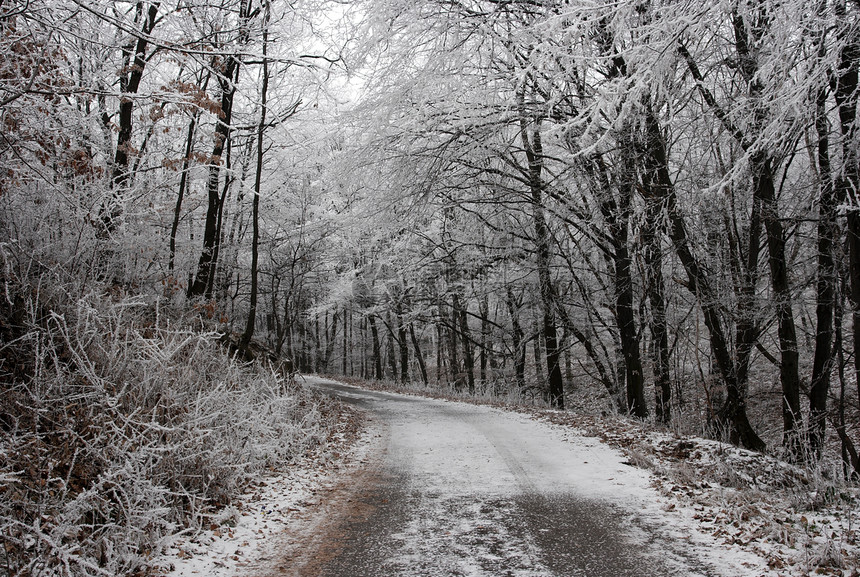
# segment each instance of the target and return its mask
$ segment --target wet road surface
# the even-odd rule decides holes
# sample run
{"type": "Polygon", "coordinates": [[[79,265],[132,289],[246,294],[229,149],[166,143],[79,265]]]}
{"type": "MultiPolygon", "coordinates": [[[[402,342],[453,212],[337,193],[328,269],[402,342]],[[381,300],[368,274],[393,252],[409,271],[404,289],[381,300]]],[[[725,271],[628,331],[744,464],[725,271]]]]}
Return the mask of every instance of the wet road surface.
{"type": "Polygon", "coordinates": [[[340,505],[330,512],[331,519],[322,541],[315,544],[314,560],[300,574],[324,577],[547,576],[582,577],[635,577],[713,574],[687,551],[684,543],[660,534],[664,519],[654,519],[656,493],[648,488],[647,474],[624,463],[621,456],[594,440],[561,430],[518,414],[467,404],[374,392],[309,377],[309,383],[369,413],[378,438],[373,457],[364,474],[356,478],[340,505]]]}

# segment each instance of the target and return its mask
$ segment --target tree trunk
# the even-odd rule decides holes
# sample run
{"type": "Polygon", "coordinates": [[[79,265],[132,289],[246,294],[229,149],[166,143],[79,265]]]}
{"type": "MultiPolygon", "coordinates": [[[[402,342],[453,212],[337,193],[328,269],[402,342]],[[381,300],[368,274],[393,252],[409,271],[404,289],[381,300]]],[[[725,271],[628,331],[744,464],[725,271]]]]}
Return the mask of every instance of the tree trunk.
{"type": "Polygon", "coordinates": [[[219,238],[218,215],[221,197],[220,192],[220,179],[222,158],[231,132],[232,112],[240,63],[235,57],[229,57],[225,66],[218,78],[221,93],[220,110],[215,129],[214,142],[210,158],[207,186],[207,209],[204,226],[203,248],[199,259],[194,283],[188,289],[188,297],[202,296],[212,289],[210,283],[216,263],[215,250],[219,238]]]}
{"type": "Polygon", "coordinates": [[[269,74],[267,54],[268,36],[268,27],[270,12],[270,5],[268,0],[263,0],[264,16],[262,35],[262,75],[260,120],[257,129],[257,144],[256,165],[252,211],[251,277],[249,309],[247,321],[240,343],[239,349],[242,354],[246,353],[254,333],[257,310],[259,254],[259,208],[264,152],[264,135],[266,123],[269,74]]]}
{"type": "MultiPolygon", "coordinates": [[[[632,141],[622,143],[621,180],[618,203],[614,198],[607,169],[601,158],[597,159],[597,169],[599,204],[602,215],[608,226],[609,239],[612,245],[612,272],[615,295],[615,313],[622,355],[624,362],[624,378],[626,394],[626,408],[629,413],[639,418],[646,418],[648,413],[644,398],[644,382],[638,336],[635,321],[632,272],[632,261],[628,244],[628,230],[631,212],[634,177],[630,172],[634,158],[632,141]]],[[[628,135],[624,135],[625,140],[630,140],[628,135]]]]}
{"type": "Polygon", "coordinates": [[[390,378],[394,381],[398,380],[397,362],[394,344],[395,338],[395,334],[391,322],[390,313],[386,313],[386,319],[385,323],[388,333],[386,341],[386,353],[390,375],[390,378]]]}
{"type": "Polygon", "coordinates": [[[402,302],[398,300],[395,304],[395,309],[397,325],[400,362],[400,381],[405,384],[409,382],[409,344],[407,334],[407,328],[403,319],[402,302]]]}
{"type": "Polygon", "coordinates": [[[631,265],[631,257],[629,253],[627,227],[630,215],[631,190],[629,196],[626,192],[621,195],[623,201],[620,207],[620,220],[613,235],[615,242],[615,262],[616,308],[622,349],[625,361],[627,410],[633,415],[639,418],[647,418],[648,412],[644,397],[644,378],[642,368],[638,337],[636,328],[631,265]]]}
{"type": "Polygon", "coordinates": [[[234,178],[232,175],[231,166],[232,143],[228,140],[226,151],[226,155],[225,166],[228,172],[225,178],[218,205],[215,230],[217,237],[213,250],[212,264],[209,268],[209,277],[207,281],[206,290],[204,294],[206,299],[212,299],[215,286],[216,274],[218,270],[224,271],[224,265],[220,258],[220,254],[224,241],[223,216],[224,207],[234,178]]]}
{"type": "Polygon", "coordinates": [[[371,331],[373,358],[374,380],[383,380],[384,376],[383,377],[381,350],[378,327],[376,323],[375,316],[371,313],[367,318],[371,331]]]}
{"type": "Polygon", "coordinates": [[[644,256],[647,279],[647,291],[649,303],[651,309],[650,328],[652,339],[652,356],[655,391],[655,412],[658,421],[665,424],[671,422],[671,385],[665,293],[662,269],[662,251],[658,234],[661,211],[661,203],[646,198],[646,220],[643,231],[644,256]]]}
{"type": "MultiPolygon", "coordinates": [[[[771,285],[774,295],[781,356],[780,367],[780,379],[782,387],[783,441],[794,454],[799,450],[798,423],[800,418],[799,381],[799,360],[796,331],[792,308],[791,290],[788,278],[785,247],[786,243],[775,194],[773,156],[765,150],[756,150],[752,142],[758,135],[751,137],[736,128],[734,132],[739,143],[748,155],[752,181],[753,202],[761,202],[761,214],[767,240],[771,285]]],[[[748,28],[747,23],[737,10],[733,9],[732,17],[734,32],[735,48],[738,58],[738,68],[746,83],[750,96],[756,104],[751,130],[757,133],[761,130],[765,113],[762,101],[762,86],[755,52],[756,46],[762,42],[764,31],[762,27],[748,28]]]]}
{"type": "Polygon", "coordinates": [[[510,284],[505,284],[506,295],[505,304],[506,304],[512,324],[512,333],[511,331],[514,368],[517,387],[520,393],[524,392],[526,385],[525,376],[526,354],[526,348],[525,335],[519,321],[519,302],[515,297],[510,284]]]}
{"type": "Polygon", "coordinates": [[[528,180],[531,198],[536,249],[536,262],[542,309],[542,330],[545,340],[545,348],[548,385],[548,394],[550,406],[557,409],[564,409],[563,377],[559,361],[560,356],[555,319],[555,307],[552,297],[553,293],[550,266],[550,232],[545,217],[542,197],[544,185],[542,176],[543,156],[539,118],[531,119],[527,118],[524,102],[525,94],[525,86],[519,93],[520,118],[520,136],[528,163],[528,180]]]}
{"type": "Polygon", "coordinates": [[[447,331],[448,359],[451,383],[458,389],[462,384],[459,379],[460,368],[459,363],[457,329],[457,314],[456,309],[451,311],[450,320],[447,315],[447,307],[442,300],[440,304],[440,313],[445,320],[445,324],[447,331]]]}
{"type": "Polygon", "coordinates": [[[370,380],[374,377],[370,374],[369,366],[370,366],[367,360],[372,354],[372,347],[371,350],[371,355],[368,355],[368,346],[367,342],[368,326],[367,317],[361,319],[360,326],[361,342],[360,371],[361,377],[366,380],[370,380]]]}
{"type": "MultiPolygon", "coordinates": [[[[172,273],[175,265],[176,243],[176,238],[181,218],[181,211],[187,185],[190,160],[196,131],[196,127],[199,116],[199,111],[195,111],[192,116],[188,128],[180,178],[179,188],[175,205],[169,241],[169,253],[168,270],[172,273]]],[[[204,90],[208,83],[209,77],[207,76],[204,86],[204,90]]]]}
{"type": "Polygon", "coordinates": [[[772,287],[774,294],[781,356],[780,371],[783,399],[783,442],[794,454],[799,451],[799,425],[801,417],[800,404],[799,357],[795,325],[792,308],[791,288],[788,279],[784,232],[779,217],[775,194],[771,162],[769,158],[758,158],[754,155],[752,161],[754,173],[753,183],[754,193],[762,202],[762,215],[767,238],[772,287]]]}
{"type": "MultiPolygon", "coordinates": [[[[837,197],[852,206],[847,215],[848,255],[853,332],[854,364],[858,397],[860,397],[860,336],[860,196],[860,165],[856,146],[857,130],[857,102],[860,85],[860,31],[848,14],[844,2],[835,2],[840,23],[837,33],[841,46],[836,74],[832,81],[834,96],[837,105],[842,143],[842,175],[836,183],[837,197]]],[[[856,472],[860,472],[860,468],[855,467],[856,472]]]]}
{"type": "Polygon", "coordinates": [[[122,48],[124,65],[119,81],[120,87],[120,101],[118,115],[118,125],[119,129],[111,178],[112,192],[111,198],[100,207],[99,214],[102,227],[100,234],[109,235],[116,229],[118,219],[122,212],[121,203],[122,190],[129,179],[129,161],[132,148],[132,136],[134,101],[132,97],[138,91],[148,59],[146,55],[150,36],[156,24],[160,2],[152,2],[145,11],[145,2],[139,1],[136,5],[136,15],[135,22],[141,25],[141,33],[135,35],[136,40],[122,48]]]}
{"type": "Polygon", "coordinates": [[[435,323],[436,329],[436,385],[440,386],[442,382],[444,359],[444,344],[445,342],[441,310],[440,310],[435,323]]]}
{"type": "Polygon", "coordinates": [[[332,320],[330,332],[326,331],[327,336],[324,360],[322,363],[323,371],[327,372],[332,357],[334,353],[334,350],[337,339],[338,324],[338,314],[336,310],[332,314],[332,320]]]}
{"type": "Polygon", "coordinates": [[[423,384],[426,386],[429,384],[428,380],[428,376],[425,363],[415,331],[414,327],[414,323],[409,323],[409,333],[412,344],[421,375],[423,384]]]}
{"type": "Polygon", "coordinates": [[[351,329],[351,316],[348,309],[344,309],[344,326],[342,344],[342,362],[341,375],[348,376],[348,349],[349,337],[351,329]]]}
{"type": "MultiPolygon", "coordinates": [[[[189,287],[188,297],[196,297],[211,293],[211,283],[214,278],[214,270],[217,264],[217,247],[220,236],[218,213],[221,205],[220,178],[222,157],[231,135],[232,114],[240,65],[240,60],[238,56],[231,54],[225,57],[225,61],[218,75],[218,82],[221,94],[219,117],[216,123],[213,146],[210,160],[207,184],[207,209],[204,227],[203,248],[199,259],[194,283],[189,287]]],[[[243,30],[247,30],[247,22],[250,11],[250,0],[241,0],[239,10],[239,18],[242,23],[243,30]]],[[[238,39],[239,44],[243,44],[247,41],[248,31],[242,31],[238,39]]]]}
{"type": "Polygon", "coordinates": [[[531,339],[533,351],[533,356],[535,367],[535,379],[538,387],[545,402],[549,403],[549,393],[546,378],[544,372],[544,362],[545,360],[543,352],[542,339],[543,335],[542,330],[542,319],[534,318],[533,323],[532,337],[531,339]]]}
{"type": "MultiPolygon", "coordinates": [[[[722,411],[722,417],[729,426],[729,432],[732,442],[751,450],[763,451],[766,447],[749,422],[746,407],[746,395],[745,376],[738,373],[739,365],[733,362],[720,317],[719,301],[714,294],[708,279],[691,250],[684,219],[678,208],[674,187],[669,173],[666,146],[659,128],[659,122],[649,105],[646,109],[646,128],[648,136],[648,145],[646,158],[651,170],[656,197],[661,199],[668,218],[668,232],[676,253],[687,276],[687,286],[696,297],[703,314],[705,324],[709,332],[709,340],[714,362],[727,390],[727,399],[722,411]]],[[[757,246],[751,242],[748,250],[757,254],[757,246]]],[[[689,55],[682,46],[678,50],[691,62],[689,55]]],[[[750,272],[756,269],[750,266],[750,272]]]]}
{"type": "Polygon", "coordinates": [[[487,381],[487,370],[488,360],[492,347],[490,339],[489,314],[489,304],[488,295],[485,293],[481,298],[479,306],[481,325],[481,332],[480,355],[479,361],[480,367],[479,379],[483,386],[487,381]]]}
{"type": "Polygon", "coordinates": [[[458,321],[461,341],[463,346],[464,370],[469,393],[474,395],[475,389],[474,366],[474,359],[472,347],[471,333],[469,328],[468,321],[467,310],[461,306],[459,296],[455,291],[453,298],[453,314],[456,321],[458,321]]]}

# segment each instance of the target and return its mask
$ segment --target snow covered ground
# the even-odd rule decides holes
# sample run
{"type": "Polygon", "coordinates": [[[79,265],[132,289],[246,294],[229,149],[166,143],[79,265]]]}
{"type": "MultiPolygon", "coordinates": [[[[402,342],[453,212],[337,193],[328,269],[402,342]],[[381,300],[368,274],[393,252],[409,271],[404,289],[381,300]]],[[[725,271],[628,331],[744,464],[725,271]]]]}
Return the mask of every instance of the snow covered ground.
{"type": "Polygon", "coordinates": [[[856,530],[860,521],[855,490],[843,488],[841,494],[818,496],[814,490],[824,484],[800,480],[801,471],[773,459],[702,439],[679,439],[625,420],[588,418],[552,411],[516,412],[439,400],[403,402],[410,397],[341,388],[342,393],[373,412],[361,436],[343,434],[325,451],[280,471],[270,471],[242,499],[213,519],[210,526],[196,535],[175,539],[158,561],[162,576],[175,577],[196,575],[227,576],[336,574],[332,559],[369,547],[362,537],[346,533],[376,530],[373,524],[387,524],[385,570],[391,575],[493,575],[532,576],[560,574],[550,560],[577,546],[552,539],[556,533],[585,534],[582,550],[604,533],[624,532],[622,557],[629,549],[661,574],[745,576],[807,575],[812,573],[859,576],[856,530]],[[389,484],[383,498],[372,494],[373,483],[389,484]],[[579,519],[577,526],[564,527],[565,519],[579,519]],[[525,451],[512,454],[514,444],[525,451]],[[313,556],[326,559],[314,565],[313,556]]]}

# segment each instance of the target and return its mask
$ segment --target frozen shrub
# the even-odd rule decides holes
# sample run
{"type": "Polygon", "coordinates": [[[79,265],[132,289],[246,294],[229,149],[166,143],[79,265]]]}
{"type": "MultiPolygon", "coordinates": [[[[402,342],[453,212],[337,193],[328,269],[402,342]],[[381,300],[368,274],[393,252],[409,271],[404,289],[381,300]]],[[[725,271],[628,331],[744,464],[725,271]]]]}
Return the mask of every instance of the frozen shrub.
{"type": "Polygon", "coordinates": [[[217,333],[200,333],[180,318],[169,318],[156,304],[137,299],[116,299],[93,293],[78,299],[72,307],[59,305],[42,294],[37,301],[32,290],[22,290],[7,301],[0,327],[4,333],[0,369],[0,529],[3,545],[0,564],[8,575],[123,575],[140,571],[164,537],[201,526],[205,519],[240,492],[249,478],[264,468],[283,465],[326,438],[326,424],[311,394],[266,367],[238,362],[219,346],[217,333]],[[13,327],[9,303],[23,301],[27,314],[13,327]]]}

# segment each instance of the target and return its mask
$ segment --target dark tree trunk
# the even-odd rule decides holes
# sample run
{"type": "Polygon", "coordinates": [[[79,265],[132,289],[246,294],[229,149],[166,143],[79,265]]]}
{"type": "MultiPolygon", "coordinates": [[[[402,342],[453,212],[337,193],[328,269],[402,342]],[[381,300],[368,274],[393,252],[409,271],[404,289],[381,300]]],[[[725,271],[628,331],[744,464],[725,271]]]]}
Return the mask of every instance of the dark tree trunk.
{"type": "Polygon", "coordinates": [[[542,330],[545,341],[545,357],[547,372],[549,402],[551,407],[564,410],[564,400],[563,377],[559,361],[560,353],[558,343],[550,266],[551,254],[550,250],[551,244],[550,231],[545,218],[543,202],[543,153],[539,118],[529,119],[526,114],[524,102],[524,87],[520,93],[520,136],[528,163],[528,180],[532,205],[536,250],[536,262],[542,309],[542,330]]]}
{"type": "Polygon", "coordinates": [[[549,403],[549,393],[546,380],[544,373],[544,366],[545,358],[543,354],[543,345],[542,319],[533,319],[533,327],[531,340],[533,351],[533,355],[535,367],[535,378],[538,387],[541,392],[545,402],[549,403]]]}
{"type": "Polygon", "coordinates": [[[228,171],[228,175],[225,179],[218,204],[216,220],[216,233],[217,237],[213,252],[212,264],[209,268],[210,277],[207,281],[205,296],[206,299],[212,299],[215,286],[216,272],[220,268],[223,274],[224,266],[220,259],[220,253],[224,241],[223,218],[223,212],[226,200],[234,178],[229,173],[231,169],[231,163],[232,143],[228,140],[226,151],[226,158],[225,165],[228,171]]]}
{"type": "MultiPolygon", "coordinates": [[[[719,303],[700,264],[692,252],[687,234],[684,219],[678,208],[674,187],[669,173],[666,149],[656,116],[648,106],[646,112],[646,127],[648,131],[648,153],[646,157],[650,163],[655,195],[661,199],[668,218],[668,233],[680,262],[687,276],[687,286],[696,297],[702,310],[709,337],[713,360],[726,387],[727,397],[721,415],[729,426],[730,440],[750,450],[763,451],[766,447],[749,422],[746,406],[745,374],[738,374],[739,360],[733,361],[721,321],[719,303]]],[[[679,51],[686,57],[696,80],[700,82],[701,76],[696,74],[691,58],[684,48],[680,46],[679,51]]],[[[757,243],[750,242],[749,252],[757,254],[757,243]]],[[[757,267],[752,266],[747,269],[753,272],[757,267]]],[[[708,95],[704,98],[710,102],[708,95]]]]}
{"type": "Polygon", "coordinates": [[[341,375],[348,376],[348,349],[349,337],[351,329],[351,316],[348,310],[344,309],[344,326],[342,344],[342,362],[341,375]]]}
{"type": "Polygon", "coordinates": [[[181,217],[181,211],[187,184],[190,158],[193,148],[193,144],[198,114],[195,112],[190,121],[186,138],[186,143],[180,178],[179,188],[175,205],[169,241],[169,255],[168,270],[172,272],[174,270],[176,249],[176,238],[181,217]]]}
{"type": "Polygon", "coordinates": [[[421,375],[422,381],[425,386],[429,384],[427,371],[423,355],[421,351],[419,342],[416,335],[414,327],[414,323],[409,323],[409,333],[412,344],[421,375]]]}
{"type": "Polygon", "coordinates": [[[398,327],[398,338],[400,361],[400,379],[402,383],[409,383],[409,344],[407,334],[407,327],[403,320],[402,303],[397,300],[396,307],[396,319],[398,327]]]}
{"type": "MultiPolygon", "coordinates": [[[[843,463],[843,473],[846,480],[857,480],[860,476],[860,462],[855,445],[847,432],[848,423],[846,421],[846,385],[845,370],[847,363],[844,356],[843,337],[841,323],[836,323],[834,331],[834,343],[835,355],[838,360],[838,372],[840,388],[835,428],[841,442],[841,455],[843,463]]],[[[847,291],[843,287],[839,292],[836,308],[836,318],[842,318],[844,314],[845,296],[847,291]]],[[[842,286],[846,283],[843,279],[842,286]]]]}
{"type": "MultiPolygon", "coordinates": [[[[818,216],[818,278],[816,283],[815,328],[815,351],[813,355],[811,383],[809,391],[809,414],[810,418],[809,439],[810,450],[815,457],[820,457],[827,420],[827,394],[830,388],[830,379],[833,363],[832,347],[834,326],[833,314],[836,303],[836,285],[838,278],[834,256],[834,248],[838,242],[839,234],[836,220],[838,204],[831,175],[829,129],[827,118],[827,89],[822,86],[817,95],[815,126],[818,137],[817,153],[819,193],[818,216]]],[[[819,57],[825,56],[819,51],[819,57]]]]}
{"type": "Polygon", "coordinates": [[[506,298],[505,303],[508,310],[512,325],[512,330],[511,335],[512,339],[513,359],[515,375],[518,391],[523,392],[526,386],[525,376],[526,354],[526,348],[525,335],[519,320],[519,313],[520,303],[515,297],[510,284],[505,284],[506,298]]]}
{"type": "Polygon", "coordinates": [[[327,336],[325,352],[325,356],[322,363],[323,371],[327,372],[332,357],[334,353],[334,350],[337,339],[338,323],[338,313],[333,311],[330,332],[327,328],[327,336]]]}
{"type": "MultiPolygon", "coordinates": [[[[257,129],[256,167],[252,208],[252,230],[249,310],[245,329],[241,338],[239,349],[244,355],[254,334],[257,311],[259,254],[259,209],[264,153],[264,134],[266,125],[269,72],[267,54],[268,27],[270,6],[268,0],[264,0],[264,19],[262,33],[262,75],[260,120],[257,129]]],[[[214,262],[209,264],[214,267],[214,262]]]]}
{"type": "Polygon", "coordinates": [[[382,367],[381,349],[378,328],[376,323],[375,316],[371,314],[368,316],[367,320],[370,326],[372,343],[374,378],[376,380],[382,380],[384,377],[382,367]]]}
{"type": "Polygon", "coordinates": [[[295,367],[300,366],[296,359],[295,351],[293,345],[293,321],[289,315],[289,309],[285,306],[284,328],[285,334],[285,342],[288,358],[293,361],[295,367]]]}
{"type": "Polygon", "coordinates": [[[771,162],[769,158],[759,158],[755,154],[752,160],[754,174],[753,182],[754,194],[762,201],[762,217],[767,239],[771,277],[771,283],[774,295],[781,355],[780,372],[783,401],[783,426],[784,444],[796,453],[799,449],[800,395],[799,370],[799,359],[795,324],[792,309],[791,288],[788,279],[784,232],[779,218],[777,203],[775,198],[771,162]]]}
{"type": "Polygon", "coordinates": [[[647,280],[647,293],[651,310],[650,325],[653,352],[652,356],[655,391],[655,412],[658,421],[665,424],[671,422],[671,389],[669,352],[664,281],[662,271],[662,251],[658,234],[662,203],[646,198],[646,221],[643,231],[644,255],[647,280]]]}
{"type": "MultiPolygon", "coordinates": [[[[626,390],[627,411],[640,418],[647,417],[647,408],[644,398],[644,379],[635,320],[631,264],[628,243],[628,232],[633,196],[636,184],[635,165],[637,158],[634,134],[630,126],[623,126],[619,133],[619,165],[615,171],[619,181],[619,199],[617,203],[613,196],[611,182],[602,158],[598,156],[596,173],[601,213],[608,226],[609,239],[612,245],[612,257],[615,295],[615,313],[624,365],[624,378],[626,390]]],[[[609,78],[623,78],[629,74],[625,59],[615,48],[613,34],[603,21],[596,39],[604,55],[609,56],[607,74],[609,78]]]]}
{"type": "Polygon", "coordinates": [[[480,367],[479,379],[482,384],[487,383],[487,369],[488,361],[492,348],[492,344],[490,340],[489,315],[489,303],[487,294],[484,294],[481,299],[479,307],[481,324],[481,337],[479,363],[480,367]]]}
{"type": "MultiPolygon", "coordinates": [[[[230,139],[233,108],[240,65],[240,58],[232,54],[225,57],[225,61],[217,77],[221,95],[219,116],[216,123],[213,146],[210,160],[207,184],[207,209],[204,227],[203,248],[199,259],[194,283],[189,287],[188,296],[193,297],[211,294],[211,283],[214,278],[214,270],[217,264],[217,247],[220,236],[218,212],[221,205],[220,180],[222,157],[230,139]]],[[[246,29],[250,10],[250,0],[241,0],[239,11],[240,20],[246,29]]],[[[241,45],[247,41],[248,32],[241,32],[238,41],[241,45]]]]}
{"type": "Polygon", "coordinates": [[[452,310],[449,319],[447,313],[447,307],[442,300],[440,304],[440,314],[444,317],[447,332],[448,358],[451,381],[457,389],[462,384],[459,378],[460,367],[459,363],[457,329],[457,314],[456,309],[452,310]]]}
{"type": "MultiPolygon", "coordinates": [[[[786,243],[775,193],[773,156],[764,150],[754,150],[748,135],[738,132],[739,143],[750,156],[749,163],[752,174],[753,202],[761,202],[761,214],[767,240],[772,289],[774,296],[781,356],[780,377],[782,388],[783,442],[794,454],[799,450],[798,425],[800,417],[800,405],[799,358],[785,248],[786,243]]],[[[733,16],[735,47],[738,58],[738,67],[749,89],[749,94],[757,104],[753,129],[759,131],[763,123],[762,85],[758,76],[759,70],[754,51],[757,44],[761,43],[764,30],[760,27],[748,28],[745,19],[735,10],[733,16]]]]}
{"type": "Polygon", "coordinates": [[[626,393],[626,408],[629,413],[639,418],[646,418],[648,413],[644,398],[644,382],[638,336],[635,321],[635,313],[633,293],[632,262],[628,245],[628,228],[631,215],[631,207],[634,182],[630,167],[634,158],[631,141],[623,143],[621,184],[618,203],[613,196],[609,177],[602,159],[598,159],[597,176],[599,180],[599,204],[602,215],[608,226],[609,239],[612,245],[612,272],[615,295],[615,313],[624,366],[624,377],[626,393]]]}
{"type": "Polygon", "coordinates": [[[444,344],[445,342],[443,326],[441,319],[442,315],[440,311],[435,324],[436,326],[436,384],[437,386],[441,385],[444,370],[444,344]]]}
{"type": "Polygon", "coordinates": [[[453,303],[452,310],[455,320],[459,326],[460,336],[463,347],[464,371],[469,393],[473,395],[475,391],[474,362],[471,334],[468,323],[467,310],[461,306],[459,295],[455,292],[453,295],[453,303]]]}
{"type": "MultiPolygon", "coordinates": [[[[842,143],[842,175],[836,183],[838,197],[852,206],[847,216],[848,258],[853,330],[854,365],[858,397],[860,394],[860,322],[860,212],[860,168],[858,154],[856,147],[857,127],[857,102],[860,85],[860,30],[848,15],[846,7],[843,2],[836,2],[837,14],[841,22],[837,34],[842,46],[836,73],[832,81],[834,96],[837,105],[842,143]]],[[[860,468],[855,457],[852,462],[856,472],[860,474],[860,468]]],[[[847,436],[842,432],[844,443],[847,436]]]]}
{"type": "Polygon", "coordinates": [[[308,334],[308,328],[304,319],[298,317],[296,324],[296,329],[298,342],[295,345],[296,355],[298,359],[298,364],[301,368],[301,372],[311,373],[314,369],[311,362],[310,341],[308,334]]]}
{"type": "Polygon", "coordinates": [[[124,64],[123,71],[119,79],[120,89],[120,101],[118,113],[118,125],[119,129],[112,171],[112,196],[100,207],[99,216],[102,227],[101,234],[111,235],[116,228],[118,219],[122,213],[121,204],[122,191],[130,177],[129,168],[133,123],[134,100],[131,96],[138,92],[148,59],[146,54],[150,36],[156,24],[160,2],[152,2],[147,9],[144,2],[140,1],[136,5],[136,23],[140,23],[141,33],[136,35],[136,40],[122,48],[124,64]]]}
{"type": "Polygon", "coordinates": [[[621,195],[620,218],[612,233],[615,244],[615,259],[616,309],[622,349],[625,361],[627,410],[637,418],[645,418],[648,414],[644,396],[644,378],[642,368],[638,336],[635,321],[635,313],[633,293],[632,264],[628,246],[628,224],[630,216],[631,188],[629,195],[626,191],[621,195]]]}
{"type": "Polygon", "coordinates": [[[624,357],[626,390],[627,410],[633,415],[640,418],[646,418],[648,413],[644,398],[644,384],[638,338],[636,328],[629,254],[626,248],[617,256],[616,281],[621,283],[616,285],[616,309],[622,353],[624,357]]]}
{"type": "Polygon", "coordinates": [[[367,318],[362,318],[360,322],[361,345],[360,366],[360,373],[362,378],[366,380],[370,380],[373,378],[370,372],[368,359],[372,354],[372,347],[371,350],[371,355],[368,355],[368,346],[367,342],[368,326],[367,318]]]}
{"type": "Polygon", "coordinates": [[[220,179],[222,158],[231,132],[232,114],[239,63],[236,58],[229,57],[222,73],[218,78],[221,94],[220,111],[218,120],[216,124],[213,147],[211,152],[207,184],[207,209],[204,226],[203,248],[199,259],[194,283],[189,288],[188,293],[189,297],[202,296],[211,290],[210,280],[213,276],[216,260],[215,253],[220,231],[218,229],[218,215],[221,197],[220,192],[220,179]]]}
{"type": "Polygon", "coordinates": [[[394,381],[398,380],[397,362],[394,344],[395,338],[395,334],[391,322],[390,313],[386,313],[386,319],[385,324],[388,333],[386,341],[386,353],[390,375],[390,378],[394,381]]]}

